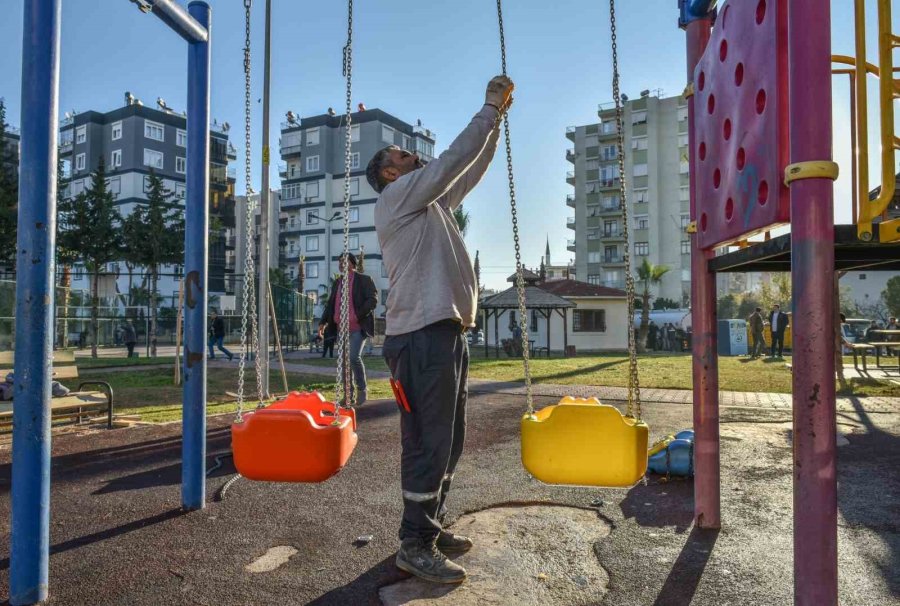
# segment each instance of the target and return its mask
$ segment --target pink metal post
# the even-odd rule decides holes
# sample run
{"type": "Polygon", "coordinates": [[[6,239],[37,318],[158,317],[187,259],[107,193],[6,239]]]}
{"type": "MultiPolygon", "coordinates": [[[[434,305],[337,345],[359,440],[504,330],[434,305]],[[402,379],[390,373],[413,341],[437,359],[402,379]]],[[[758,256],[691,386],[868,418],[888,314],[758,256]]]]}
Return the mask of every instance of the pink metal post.
{"type": "MultiPolygon", "coordinates": [[[[693,420],[695,435],[694,461],[695,469],[694,493],[695,507],[694,521],[698,528],[719,528],[721,524],[720,511],[720,461],[716,295],[715,275],[708,270],[708,260],[714,255],[711,250],[705,251],[700,248],[698,234],[691,237],[691,281],[693,376],[693,420]]],[[[697,19],[686,24],[688,82],[693,80],[695,68],[709,42],[711,27],[711,19],[697,19]]],[[[688,98],[689,126],[690,208],[692,222],[698,220],[697,205],[695,143],[695,96],[688,98]]]]}
{"type": "MultiPolygon", "coordinates": [[[[798,606],[837,606],[837,491],[836,476],[835,359],[833,353],[833,283],[834,263],[833,182],[826,178],[796,180],[790,185],[791,215],[793,305],[794,511],[794,603],[798,606]]],[[[790,162],[829,161],[832,157],[832,135],[830,3],[819,0],[789,0],[790,162]]]]}

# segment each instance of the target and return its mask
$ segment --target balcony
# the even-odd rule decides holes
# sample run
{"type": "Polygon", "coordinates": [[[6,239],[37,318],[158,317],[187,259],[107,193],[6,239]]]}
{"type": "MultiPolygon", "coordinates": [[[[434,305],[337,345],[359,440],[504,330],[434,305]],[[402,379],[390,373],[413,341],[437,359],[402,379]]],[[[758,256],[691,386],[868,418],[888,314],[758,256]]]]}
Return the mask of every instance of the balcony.
{"type": "Polygon", "coordinates": [[[229,141],[226,154],[228,160],[237,160],[237,151],[235,147],[229,141]]]}
{"type": "Polygon", "coordinates": [[[570,140],[574,142],[576,133],[576,127],[574,126],[570,126],[566,128],[566,137],[570,140]]]}
{"type": "Polygon", "coordinates": [[[604,255],[602,263],[609,265],[614,264],[624,264],[624,258],[618,255],[604,255]]]}
{"type": "Polygon", "coordinates": [[[231,168],[227,168],[226,174],[228,179],[236,180],[236,168],[234,167],[229,167],[231,168]]]}
{"type": "Polygon", "coordinates": [[[60,142],[59,147],[59,154],[67,154],[72,152],[73,148],[73,139],[69,139],[60,142]]]}
{"type": "Polygon", "coordinates": [[[624,234],[616,229],[614,230],[604,230],[602,234],[602,238],[607,240],[624,239],[624,234]]]}
{"type": "Polygon", "coordinates": [[[574,171],[567,171],[566,178],[567,183],[573,186],[575,186],[576,180],[574,171]]]}
{"type": "Polygon", "coordinates": [[[625,289],[625,281],[615,280],[617,281],[605,281],[601,282],[601,286],[608,287],[606,288],[625,289]]]}
{"type": "Polygon", "coordinates": [[[280,141],[279,143],[280,155],[284,158],[302,155],[302,151],[303,147],[301,143],[297,143],[285,144],[280,141]]]}
{"type": "Polygon", "coordinates": [[[278,166],[279,177],[286,180],[288,172],[288,168],[286,163],[279,163],[278,166]]]}
{"type": "Polygon", "coordinates": [[[566,225],[568,229],[576,230],[576,219],[573,217],[568,217],[566,221],[566,225]]]}
{"type": "Polygon", "coordinates": [[[620,182],[618,178],[612,179],[600,179],[598,183],[601,190],[602,189],[614,189],[612,188],[618,189],[620,186],[620,182]]]}
{"type": "Polygon", "coordinates": [[[574,148],[570,148],[566,150],[566,159],[570,162],[574,164],[576,156],[574,148]]]}
{"type": "Polygon", "coordinates": [[[571,194],[566,195],[566,205],[572,208],[576,208],[576,200],[575,195],[571,194]]]}
{"type": "Polygon", "coordinates": [[[295,120],[280,121],[280,127],[282,131],[291,130],[295,129],[300,128],[301,124],[299,120],[293,119],[295,120]]]}
{"type": "Polygon", "coordinates": [[[567,240],[567,250],[571,252],[575,252],[576,250],[576,241],[573,239],[569,239],[571,240],[567,240]]]}
{"type": "Polygon", "coordinates": [[[622,206],[619,204],[604,204],[600,206],[600,214],[606,215],[609,214],[619,214],[622,210],[622,206]]]}

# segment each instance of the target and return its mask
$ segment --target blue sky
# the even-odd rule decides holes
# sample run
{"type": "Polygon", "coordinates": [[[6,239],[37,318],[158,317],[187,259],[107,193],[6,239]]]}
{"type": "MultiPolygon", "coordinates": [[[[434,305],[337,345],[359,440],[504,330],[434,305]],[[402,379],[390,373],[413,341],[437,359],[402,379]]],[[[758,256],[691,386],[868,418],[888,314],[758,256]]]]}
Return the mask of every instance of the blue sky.
{"type": "MultiPolygon", "coordinates": [[[[504,3],[509,70],[518,87],[511,118],[524,262],[536,267],[548,238],[555,263],[572,257],[564,247],[573,234],[564,224],[571,211],[565,204],[568,141],[564,135],[566,126],[596,122],[596,104],[611,100],[608,3],[596,0],[518,0],[504,3]]],[[[357,0],[355,18],[354,101],[381,108],[409,122],[419,119],[438,134],[438,150],[444,149],[482,103],[485,83],[500,70],[495,3],[491,0],[404,2],[357,0]]],[[[151,106],[159,95],[179,111],[186,106],[185,44],[153,16],[141,14],[128,0],[64,0],[63,9],[60,111],[107,110],[121,105],[127,89],[151,106]]],[[[341,53],[346,33],[346,7],[340,1],[324,12],[321,3],[273,0],[273,84],[271,141],[277,151],[278,125],[287,109],[309,116],[344,104],[341,53]]],[[[679,93],[686,83],[683,34],[677,27],[676,0],[619,1],[619,41],[623,92],[633,96],[643,89],[662,89],[667,96],[679,93]]],[[[484,182],[466,201],[473,220],[467,239],[470,250],[481,252],[484,282],[498,288],[514,266],[505,166],[502,148],[484,182]]],[[[243,109],[243,1],[213,0],[213,116],[234,125],[241,123],[243,109]]],[[[22,1],[7,0],[0,28],[0,96],[6,97],[9,122],[18,126],[21,68],[22,1]]],[[[835,159],[847,169],[836,187],[838,220],[849,220],[849,164],[846,85],[842,79],[835,84],[835,159]]],[[[833,46],[836,53],[852,54],[852,2],[833,2],[833,46]]],[[[262,80],[262,0],[254,0],[254,100],[260,96],[262,80]]],[[[261,105],[255,104],[254,168],[258,184],[261,105]]],[[[243,141],[232,139],[239,152],[238,166],[242,166],[243,141]]]]}

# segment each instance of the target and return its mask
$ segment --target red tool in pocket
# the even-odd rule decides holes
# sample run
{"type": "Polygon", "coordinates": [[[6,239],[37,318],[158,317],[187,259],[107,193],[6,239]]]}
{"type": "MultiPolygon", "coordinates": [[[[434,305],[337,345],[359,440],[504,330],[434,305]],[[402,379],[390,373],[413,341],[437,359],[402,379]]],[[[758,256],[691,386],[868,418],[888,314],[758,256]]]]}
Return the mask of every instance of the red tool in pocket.
{"type": "Polygon", "coordinates": [[[391,378],[390,383],[397,402],[400,407],[408,413],[411,413],[411,409],[408,402],[405,392],[401,383],[397,380],[391,378]]]}

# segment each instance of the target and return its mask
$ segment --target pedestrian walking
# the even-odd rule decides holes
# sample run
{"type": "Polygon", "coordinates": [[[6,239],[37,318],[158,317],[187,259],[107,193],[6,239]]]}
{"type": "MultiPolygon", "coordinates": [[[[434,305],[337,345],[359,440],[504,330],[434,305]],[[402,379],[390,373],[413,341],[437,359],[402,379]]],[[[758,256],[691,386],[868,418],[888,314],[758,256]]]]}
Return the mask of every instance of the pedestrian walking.
{"type": "Polygon", "coordinates": [[[130,358],[134,357],[134,350],[136,345],[137,339],[136,331],[130,318],[122,328],[122,340],[127,349],[127,357],[130,358]]]}
{"type": "Polygon", "coordinates": [[[759,358],[762,354],[764,346],[764,321],[762,315],[762,307],[756,307],[754,311],[748,318],[752,340],[750,356],[753,360],[759,358]]]}
{"type": "Polygon", "coordinates": [[[218,315],[216,311],[212,311],[210,314],[209,340],[208,345],[210,360],[215,359],[215,355],[214,346],[225,355],[230,362],[234,356],[228,349],[224,347],[225,327],[224,320],[218,315]]]}

